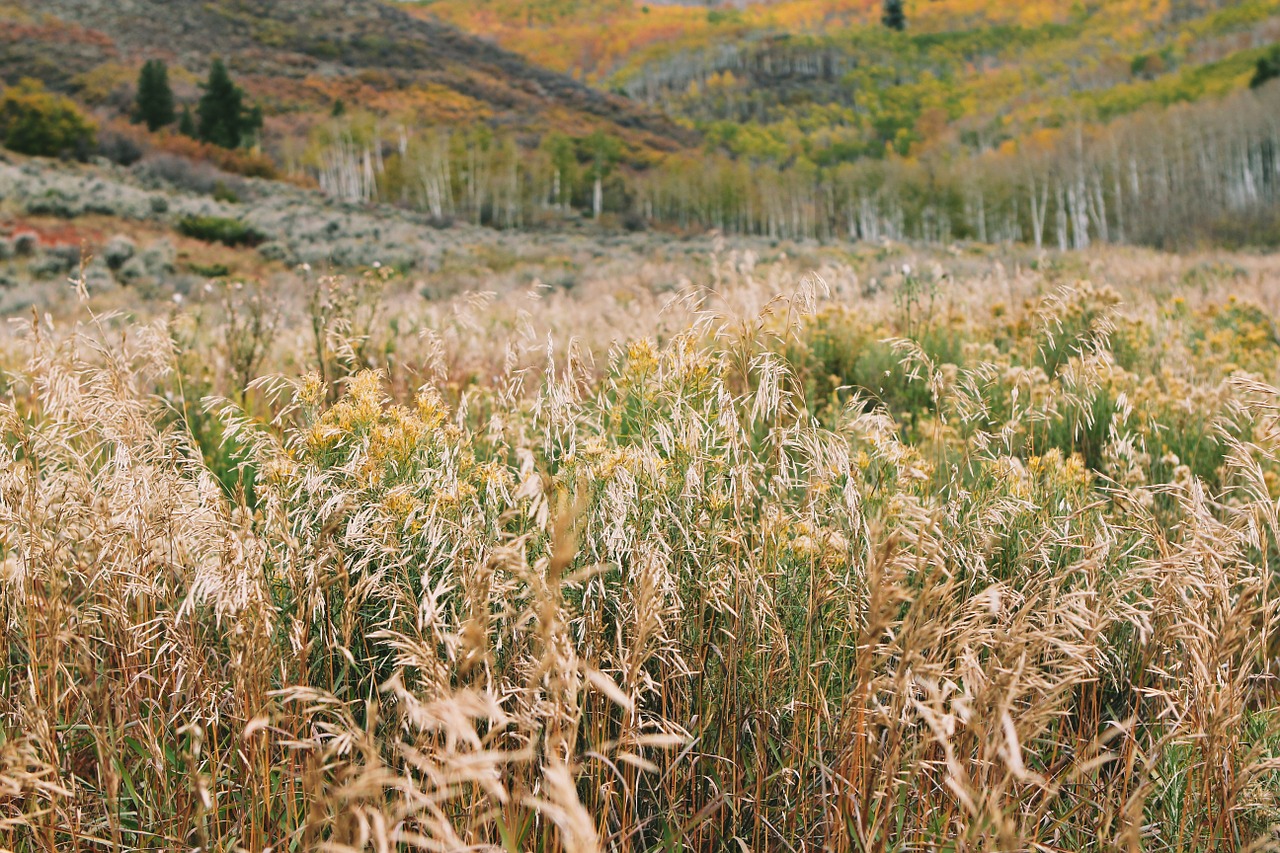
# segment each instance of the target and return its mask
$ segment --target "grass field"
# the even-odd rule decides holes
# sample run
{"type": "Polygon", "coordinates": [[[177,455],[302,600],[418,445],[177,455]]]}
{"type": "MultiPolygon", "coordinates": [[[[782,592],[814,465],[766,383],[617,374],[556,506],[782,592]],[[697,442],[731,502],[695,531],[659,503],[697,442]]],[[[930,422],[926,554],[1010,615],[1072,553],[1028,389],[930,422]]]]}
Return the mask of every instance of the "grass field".
{"type": "Polygon", "coordinates": [[[1276,713],[1280,523],[1280,261],[1267,255],[1166,255],[1120,248],[1040,257],[1022,249],[916,253],[899,246],[800,256],[738,242],[701,258],[580,283],[426,301],[389,271],[197,290],[175,308],[90,299],[13,326],[0,343],[0,632],[0,847],[18,850],[181,849],[220,850],[1233,850],[1271,847],[1280,815],[1280,735],[1276,713]]]}

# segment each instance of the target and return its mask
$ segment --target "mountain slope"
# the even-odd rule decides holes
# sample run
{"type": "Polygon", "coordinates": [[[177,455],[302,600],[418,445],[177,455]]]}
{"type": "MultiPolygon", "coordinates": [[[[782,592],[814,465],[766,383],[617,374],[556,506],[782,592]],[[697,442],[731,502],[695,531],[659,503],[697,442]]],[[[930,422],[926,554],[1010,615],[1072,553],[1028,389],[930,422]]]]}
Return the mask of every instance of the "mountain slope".
{"type": "Polygon", "coordinates": [[[786,0],[696,8],[619,0],[593,5],[574,0],[542,0],[533,14],[517,0],[435,0],[404,5],[419,17],[437,17],[474,32],[494,35],[499,43],[536,61],[615,88],[687,121],[735,153],[784,163],[799,158],[829,163],[885,154],[888,147],[903,155],[941,144],[986,150],[1035,131],[1079,120],[1103,122],[1138,109],[1221,95],[1247,85],[1257,58],[1280,37],[1280,3],[1275,0],[1099,0],[1089,3],[1055,0],[1005,4],[964,0],[907,2],[908,32],[892,33],[879,24],[880,0],[786,0]]]}
{"type": "Polygon", "coordinates": [[[691,135],[654,112],[532,64],[486,41],[439,22],[417,18],[376,0],[313,0],[286,2],[271,0],[24,0],[0,6],[0,76],[10,81],[22,76],[37,76],[55,87],[104,97],[114,83],[122,83],[140,58],[158,56],[185,70],[194,82],[214,55],[222,55],[253,95],[277,113],[298,112],[342,98],[353,106],[389,109],[418,106],[428,111],[439,106],[457,120],[487,119],[492,125],[520,130],[550,126],[609,130],[642,147],[671,151],[691,141],[691,135]],[[105,80],[114,71],[122,80],[105,80]]]}

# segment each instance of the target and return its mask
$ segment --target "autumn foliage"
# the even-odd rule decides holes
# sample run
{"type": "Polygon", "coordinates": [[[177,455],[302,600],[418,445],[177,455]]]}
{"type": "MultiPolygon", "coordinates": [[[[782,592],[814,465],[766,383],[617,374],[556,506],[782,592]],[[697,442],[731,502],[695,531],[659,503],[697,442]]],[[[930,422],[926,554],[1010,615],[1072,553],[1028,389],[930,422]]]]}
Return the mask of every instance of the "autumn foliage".
{"type": "Polygon", "coordinates": [[[25,78],[15,86],[0,91],[0,141],[5,147],[23,154],[42,156],[59,156],[74,155],[84,158],[92,149],[95,138],[95,126],[70,99],[46,91],[38,81],[25,78]]]}

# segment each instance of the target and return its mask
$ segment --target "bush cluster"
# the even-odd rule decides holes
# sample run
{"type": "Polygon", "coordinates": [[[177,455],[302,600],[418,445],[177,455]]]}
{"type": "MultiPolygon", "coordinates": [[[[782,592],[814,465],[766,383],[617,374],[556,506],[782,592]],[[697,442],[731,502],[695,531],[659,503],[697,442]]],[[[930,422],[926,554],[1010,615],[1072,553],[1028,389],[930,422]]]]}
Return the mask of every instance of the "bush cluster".
{"type": "Polygon", "coordinates": [[[83,115],[73,102],[66,98],[46,91],[40,82],[25,78],[17,84],[0,92],[0,142],[13,151],[33,156],[59,157],[72,156],[84,159],[92,152],[95,141],[95,125],[83,115]]]}
{"type": "Polygon", "coordinates": [[[184,235],[209,242],[217,242],[231,247],[242,246],[256,246],[264,240],[264,236],[252,227],[241,220],[232,218],[215,216],[188,215],[181,218],[177,223],[178,231],[184,235]]]}

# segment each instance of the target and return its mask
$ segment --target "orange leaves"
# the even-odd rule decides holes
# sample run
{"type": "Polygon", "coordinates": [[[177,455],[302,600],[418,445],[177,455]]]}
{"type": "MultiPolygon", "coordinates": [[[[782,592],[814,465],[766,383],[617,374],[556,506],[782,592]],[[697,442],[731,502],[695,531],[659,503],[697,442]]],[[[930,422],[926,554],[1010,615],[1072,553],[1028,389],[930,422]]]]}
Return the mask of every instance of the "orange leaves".
{"type": "Polygon", "coordinates": [[[165,131],[148,137],[149,144],[158,150],[195,160],[207,161],[226,171],[251,177],[276,178],[276,167],[269,157],[263,154],[241,149],[230,150],[181,135],[165,131]]]}

